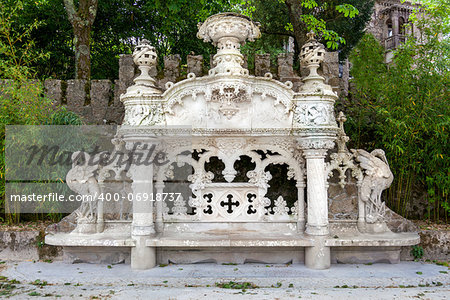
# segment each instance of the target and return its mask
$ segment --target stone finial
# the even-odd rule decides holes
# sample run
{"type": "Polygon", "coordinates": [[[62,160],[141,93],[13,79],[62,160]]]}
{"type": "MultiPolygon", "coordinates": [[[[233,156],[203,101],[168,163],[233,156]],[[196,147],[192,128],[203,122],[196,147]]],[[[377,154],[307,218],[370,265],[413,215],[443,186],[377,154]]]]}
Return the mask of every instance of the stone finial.
{"type": "Polygon", "coordinates": [[[318,81],[322,83],[325,79],[317,73],[317,69],[320,67],[320,63],[324,61],[325,51],[324,46],[315,39],[315,35],[312,31],[307,34],[308,39],[301,49],[300,55],[301,61],[309,70],[309,75],[303,80],[308,81],[318,81]]]}
{"type": "Polygon", "coordinates": [[[345,123],[347,119],[343,112],[341,111],[338,116],[337,120],[339,123],[338,140],[337,138],[338,153],[347,153],[349,152],[346,146],[346,144],[349,140],[349,138],[346,134],[344,128],[344,123],[345,123]]]}
{"type": "Polygon", "coordinates": [[[248,70],[243,68],[244,58],[240,51],[240,46],[245,44],[246,40],[253,41],[260,36],[259,24],[254,22],[247,17],[236,13],[220,13],[207,18],[205,22],[198,25],[199,29],[197,37],[207,42],[212,41],[213,45],[219,49],[213,59],[216,66],[209,71],[209,75],[227,74],[230,75],[248,75],[248,70]]]}
{"type": "Polygon", "coordinates": [[[155,66],[157,62],[157,54],[154,47],[150,43],[147,39],[142,39],[135,48],[133,54],[133,61],[138,67],[141,72],[139,76],[134,79],[135,85],[138,85],[150,87],[155,87],[155,80],[149,74],[151,67],[155,66]]]}

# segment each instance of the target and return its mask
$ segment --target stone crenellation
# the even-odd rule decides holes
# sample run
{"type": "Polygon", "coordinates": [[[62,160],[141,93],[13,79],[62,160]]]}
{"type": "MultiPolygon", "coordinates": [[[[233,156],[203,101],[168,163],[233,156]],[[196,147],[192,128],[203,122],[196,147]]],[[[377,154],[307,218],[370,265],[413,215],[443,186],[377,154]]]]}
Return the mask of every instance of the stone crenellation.
{"type": "MultiPolygon", "coordinates": [[[[79,114],[87,124],[119,124],[123,121],[124,108],[120,100],[120,95],[126,92],[127,88],[134,84],[133,79],[140,73],[135,66],[131,55],[121,55],[119,61],[119,79],[113,81],[109,80],[92,80],[88,82],[81,80],[69,80],[47,79],[44,83],[46,95],[53,100],[55,107],[64,106],[69,110],[79,114]]],[[[203,55],[187,55],[187,66],[182,68],[180,54],[164,56],[164,66],[158,71],[157,67],[150,68],[149,75],[157,79],[157,87],[164,91],[166,82],[177,82],[186,78],[188,73],[194,73],[197,77],[209,74],[204,66],[203,55]]],[[[306,75],[301,70],[300,74],[293,68],[294,62],[294,53],[283,53],[277,56],[277,66],[271,65],[270,54],[255,54],[255,68],[249,72],[258,76],[263,76],[273,70],[277,70],[273,77],[283,82],[289,81],[293,82],[293,88],[296,92],[303,84],[300,78],[306,75]]],[[[328,52],[325,56],[324,66],[318,72],[325,77],[326,83],[331,85],[336,92],[345,91],[345,85],[339,77],[339,65],[337,52],[328,52]]]]}

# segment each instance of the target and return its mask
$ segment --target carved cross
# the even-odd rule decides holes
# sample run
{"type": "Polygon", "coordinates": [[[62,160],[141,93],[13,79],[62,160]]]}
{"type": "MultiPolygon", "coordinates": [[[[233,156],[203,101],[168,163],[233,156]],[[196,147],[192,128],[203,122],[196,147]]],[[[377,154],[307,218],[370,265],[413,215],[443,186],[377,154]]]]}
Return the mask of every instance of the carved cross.
{"type": "Polygon", "coordinates": [[[223,207],[228,206],[227,212],[230,214],[233,212],[233,206],[234,206],[238,207],[240,204],[238,201],[234,202],[232,201],[233,195],[229,194],[227,196],[227,201],[221,201],[220,205],[223,207]]]}

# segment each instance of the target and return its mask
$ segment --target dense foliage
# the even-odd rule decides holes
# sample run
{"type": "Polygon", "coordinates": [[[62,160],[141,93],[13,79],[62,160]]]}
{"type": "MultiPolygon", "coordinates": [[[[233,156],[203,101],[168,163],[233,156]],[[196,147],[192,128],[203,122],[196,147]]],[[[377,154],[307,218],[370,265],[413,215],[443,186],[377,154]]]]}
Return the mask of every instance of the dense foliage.
{"type": "MultiPolygon", "coordinates": [[[[370,16],[374,1],[349,0],[344,2],[352,6],[342,4],[338,1],[325,1],[297,0],[303,7],[304,15],[291,15],[286,2],[282,0],[167,0],[109,0],[107,1],[98,1],[97,13],[91,29],[91,79],[117,79],[119,54],[130,53],[138,38],[146,38],[155,46],[161,60],[167,54],[180,54],[184,62],[189,53],[202,54],[208,63],[211,54],[216,52],[213,46],[197,38],[197,24],[213,14],[228,11],[240,12],[251,16],[262,25],[262,38],[246,48],[246,53],[253,55],[256,51],[276,54],[282,52],[289,36],[305,35],[309,29],[315,28],[325,39],[326,35],[344,39],[347,43],[339,45],[342,59],[361,37],[365,25],[370,16]],[[296,35],[291,18],[299,19],[303,16],[309,16],[306,21],[316,20],[311,28],[306,26],[296,35]],[[326,31],[322,28],[326,24],[326,31]]],[[[33,49],[48,54],[44,59],[32,64],[40,78],[75,79],[75,69],[74,34],[62,0],[21,0],[20,16],[12,20],[15,27],[28,27],[36,21],[40,25],[31,32],[31,38],[35,43],[33,49]]],[[[13,7],[16,0],[3,0],[4,7],[13,7]]]]}
{"type": "Polygon", "coordinates": [[[5,190],[5,131],[6,125],[38,125],[42,124],[61,125],[71,124],[76,125],[82,124],[80,118],[75,114],[63,108],[55,109],[50,98],[44,97],[44,86],[39,80],[35,80],[35,71],[32,67],[35,63],[47,58],[48,54],[37,47],[31,37],[34,29],[39,28],[40,23],[36,21],[26,25],[18,25],[12,21],[18,19],[25,6],[20,0],[13,3],[0,2],[0,78],[10,78],[0,82],[0,194],[1,218],[9,222],[19,221],[20,214],[5,214],[4,198],[5,190]]]}
{"type": "Polygon", "coordinates": [[[429,210],[428,217],[437,220],[447,217],[450,210],[448,199],[450,187],[450,134],[450,104],[449,89],[450,85],[449,60],[450,56],[449,29],[450,5],[445,0],[424,4],[421,12],[417,11],[411,19],[422,34],[418,36],[409,36],[406,42],[396,51],[392,63],[384,65],[384,49],[372,35],[365,35],[351,56],[353,65],[352,72],[355,91],[348,103],[349,124],[351,137],[357,147],[380,148],[385,149],[387,158],[394,173],[395,181],[389,191],[388,205],[404,216],[408,215],[414,188],[420,186],[426,189],[429,210]]]}

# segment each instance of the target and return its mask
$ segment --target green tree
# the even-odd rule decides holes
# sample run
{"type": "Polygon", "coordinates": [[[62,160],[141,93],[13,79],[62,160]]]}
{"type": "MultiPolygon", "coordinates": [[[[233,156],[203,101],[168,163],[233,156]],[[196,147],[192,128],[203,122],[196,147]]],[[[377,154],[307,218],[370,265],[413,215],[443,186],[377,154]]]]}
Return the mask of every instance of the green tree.
{"type": "Polygon", "coordinates": [[[306,32],[313,30],[322,38],[322,42],[330,49],[335,50],[339,48],[344,50],[341,58],[344,58],[348,52],[357,42],[362,36],[366,24],[372,13],[374,1],[349,0],[344,2],[335,0],[331,1],[313,0],[279,0],[285,3],[288,9],[290,24],[287,28],[292,30],[294,37],[299,48],[306,42],[306,32]],[[345,44],[349,44],[345,49],[345,44]]]}
{"type": "Polygon", "coordinates": [[[19,22],[26,6],[22,1],[6,1],[0,3],[0,78],[4,79],[0,81],[0,199],[1,213],[5,218],[0,217],[8,222],[16,222],[20,220],[20,214],[5,214],[5,203],[4,199],[5,187],[5,125],[19,125],[60,124],[80,124],[81,122],[78,116],[63,109],[54,109],[51,99],[44,96],[44,86],[39,80],[35,80],[35,71],[31,66],[46,59],[48,54],[37,47],[31,35],[42,23],[36,20],[28,24],[19,22]]]}
{"type": "Polygon", "coordinates": [[[319,40],[331,50],[339,49],[339,60],[345,59],[350,51],[358,42],[363,35],[365,27],[372,14],[374,1],[348,0],[343,5],[340,1],[276,0],[248,0],[241,6],[247,9],[243,12],[261,23],[262,38],[246,47],[247,52],[259,51],[273,54],[274,59],[279,52],[284,52],[284,47],[287,43],[287,37],[295,37],[295,51],[298,55],[300,47],[306,42],[306,33],[312,30],[319,34],[319,40]]]}
{"type": "MultiPolygon", "coordinates": [[[[280,0],[169,0],[165,1],[149,0],[110,0],[98,2],[96,17],[91,27],[90,40],[91,68],[91,79],[117,79],[119,54],[130,53],[137,39],[146,38],[156,47],[161,59],[165,55],[179,53],[183,59],[192,52],[203,55],[207,62],[215,50],[210,44],[204,43],[196,37],[197,23],[203,21],[212,14],[228,11],[240,12],[251,16],[262,25],[263,38],[248,46],[250,54],[258,50],[276,54],[282,51],[287,36],[295,36],[288,23],[291,23],[288,6],[280,0]]],[[[76,45],[73,33],[73,28],[65,11],[64,2],[60,0],[24,0],[20,18],[15,21],[15,25],[25,26],[37,20],[41,23],[39,27],[31,32],[31,37],[35,42],[35,48],[49,54],[48,59],[32,65],[38,72],[40,78],[51,77],[61,79],[74,78],[76,62],[74,49],[76,45]]],[[[324,12],[315,8],[302,8],[303,14],[313,14],[317,20],[323,19],[327,28],[334,31],[348,42],[339,48],[343,56],[359,38],[363,28],[370,15],[373,1],[350,0],[345,2],[351,4],[360,12],[352,18],[345,18],[345,11],[339,13],[337,1],[324,12]]],[[[309,28],[303,26],[300,34],[304,36],[309,28]]],[[[318,7],[324,7],[324,1],[316,0],[318,7]]]]}
{"type": "Polygon", "coordinates": [[[97,13],[98,0],[77,0],[78,4],[73,0],[64,0],[64,4],[68,19],[72,25],[73,29],[75,50],[75,79],[84,79],[89,80],[91,75],[91,57],[90,52],[91,30],[93,24],[97,13]]]}
{"type": "Polygon", "coordinates": [[[410,18],[413,24],[420,32],[420,36],[408,36],[407,41],[396,51],[392,62],[388,67],[383,64],[383,49],[373,37],[366,35],[351,56],[353,67],[351,71],[356,88],[349,103],[350,124],[353,140],[362,145],[369,140],[369,148],[379,147],[385,149],[389,161],[395,176],[395,180],[388,194],[388,206],[407,217],[414,187],[421,186],[426,189],[429,206],[428,216],[436,220],[447,217],[450,210],[448,199],[450,184],[450,134],[450,99],[449,95],[450,80],[448,63],[450,56],[450,4],[445,0],[421,1],[421,5],[410,18]]]}

